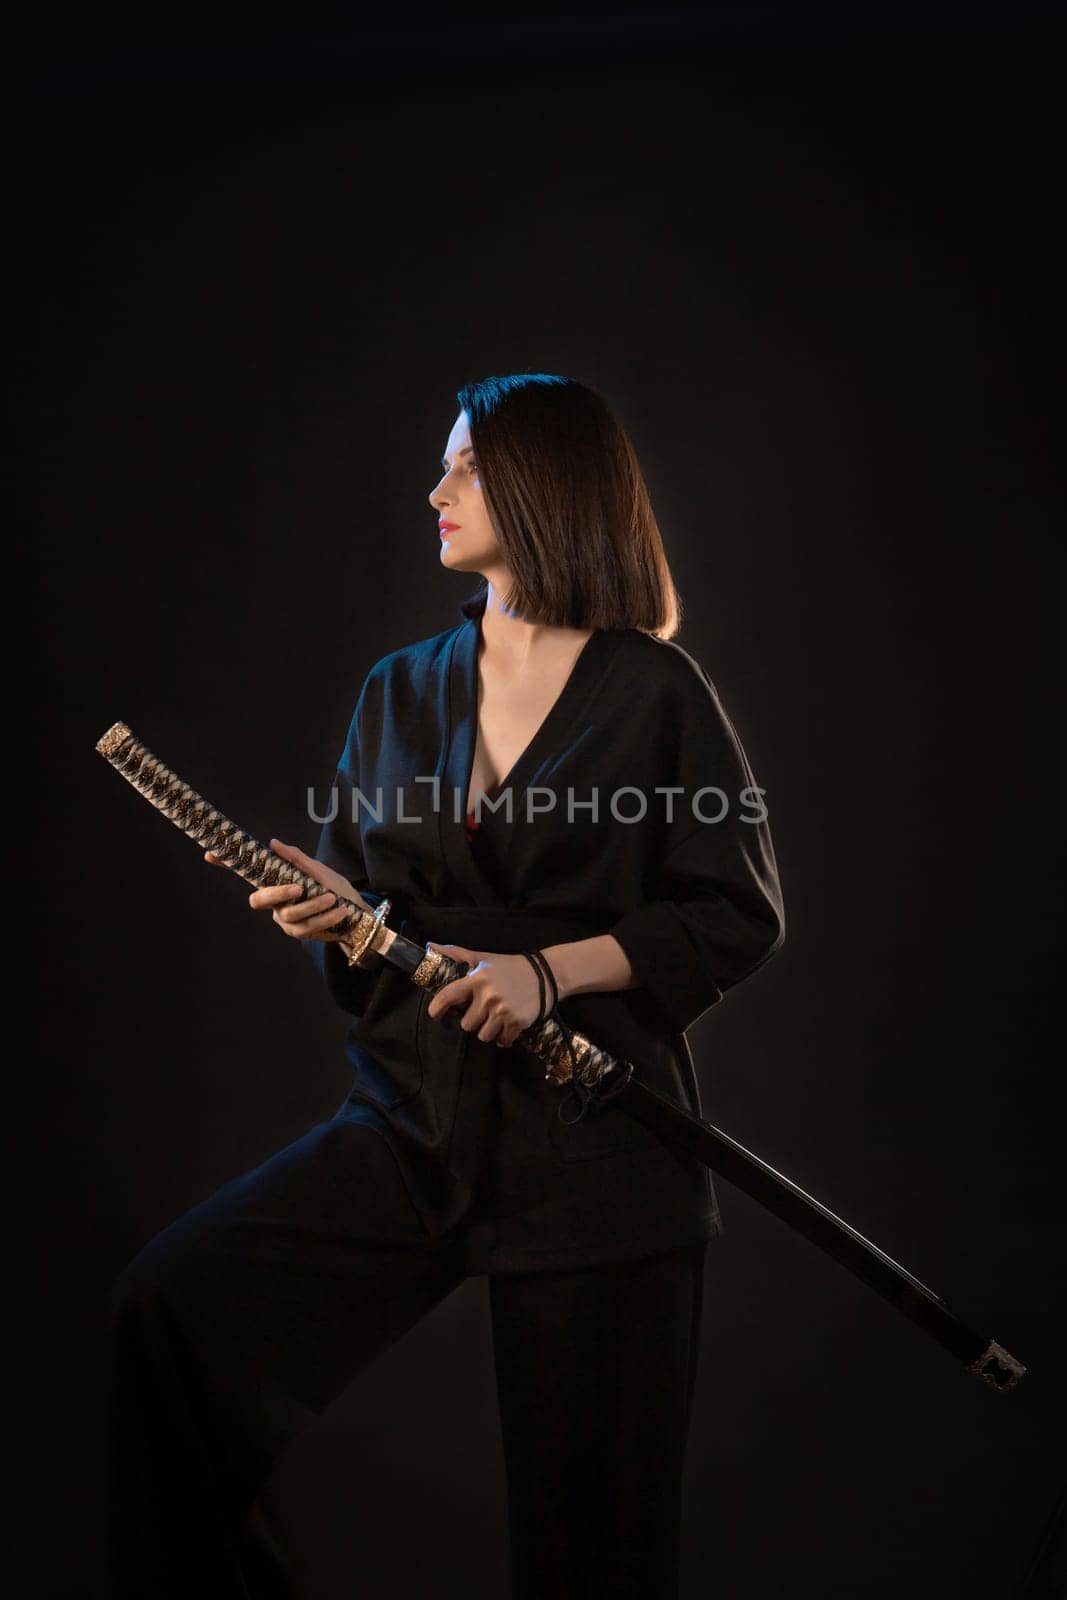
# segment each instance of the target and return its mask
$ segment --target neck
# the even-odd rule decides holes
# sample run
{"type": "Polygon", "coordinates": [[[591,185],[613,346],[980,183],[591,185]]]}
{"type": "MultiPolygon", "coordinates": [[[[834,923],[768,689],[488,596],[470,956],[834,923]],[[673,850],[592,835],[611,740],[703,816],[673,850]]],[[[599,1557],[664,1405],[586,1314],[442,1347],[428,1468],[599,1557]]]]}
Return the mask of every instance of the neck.
{"type": "Polygon", "coordinates": [[[594,630],[587,628],[574,628],[527,622],[516,613],[505,608],[502,601],[512,582],[508,574],[486,574],[488,590],[485,608],[480,620],[482,654],[506,664],[521,666],[558,653],[560,649],[578,649],[589,638],[594,630]]]}

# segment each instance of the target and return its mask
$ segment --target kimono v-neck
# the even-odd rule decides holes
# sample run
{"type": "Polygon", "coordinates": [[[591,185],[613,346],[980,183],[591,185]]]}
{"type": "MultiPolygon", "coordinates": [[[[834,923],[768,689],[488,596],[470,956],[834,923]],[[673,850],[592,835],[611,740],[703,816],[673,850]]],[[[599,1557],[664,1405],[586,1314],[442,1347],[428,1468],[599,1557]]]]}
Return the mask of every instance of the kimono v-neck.
{"type": "Polygon", "coordinates": [[[466,832],[466,804],[470,789],[478,733],[480,619],[471,618],[455,632],[447,664],[448,718],[441,769],[440,846],[443,859],[477,905],[500,906],[504,901],[491,869],[497,850],[505,847],[509,795],[512,815],[525,802],[528,789],[557,763],[562,753],[581,738],[582,719],[600,675],[609,669],[611,658],[623,638],[622,630],[595,630],[582,646],[561,689],[533,736],[496,788],[492,800],[482,801],[477,850],[472,851],[466,832]]]}
{"type": "MultiPolygon", "coordinates": [[[[390,899],[389,927],[420,944],[432,940],[490,954],[545,948],[611,933],[631,961],[635,982],[629,990],[575,993],[559,1002],[562,1019],[635,1067],[641,1080],[699,1116],[702,1104],[685,1030],[774,954],[784,936],[781,898],[767,821],[740,815],[739,796],[756,782],[709,676],[681,647],[632,629],[598,630],[587,640],[555,702],[496,794],[510,786],[513,809],[483,807],[477,860],[464,826],[476,734],[479,624],[468,616],[461,625],[393,652],[371,667],[359,696],[335,778],[335,805],[320,838],[317,857],[344,874],[371,904],[390,899]],[[704,825],[684,799],[668,821],[661,791],[730,793],[731,813],[721,825],[704,825]],[[647,811],[629,821],[642,794],[647,811]]],[[[505,1050],[460,1028],[457,1010],[446,1021],[426,1016],[429,995],[389,963],[349,970],[337,945],[308,942],[336,1000],[351,1016],[345,1046],[353,1084],[338,1114],[372,1129],[389,1145],[400,1184],[376,1225],[384,1242],[411,1245],[454,1239],[470,1272],[507,1272],[587,1265],[687,1247],[722,1231],[709,1170],[670,1149],[616,1105],[568,1126],[559,1116],[564,1091],[545,1082],[542,1064],[520,1045],[505,1050]]]]}

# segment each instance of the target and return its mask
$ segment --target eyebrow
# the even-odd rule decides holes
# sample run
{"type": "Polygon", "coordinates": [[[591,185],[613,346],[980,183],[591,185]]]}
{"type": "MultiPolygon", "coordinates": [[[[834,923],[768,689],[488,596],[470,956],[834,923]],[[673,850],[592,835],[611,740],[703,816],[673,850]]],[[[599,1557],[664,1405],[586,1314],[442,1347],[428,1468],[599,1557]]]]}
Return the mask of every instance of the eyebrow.
{"type": "MultiPolygon", "coordinates": [[[[456,453],[460,456],[470,454],[473,450],[473,446],[468,446],[456,453]]],[[[442,455],[441,463],[445,470],[448,470],[449,463],[446,457],[442,455]]]]}

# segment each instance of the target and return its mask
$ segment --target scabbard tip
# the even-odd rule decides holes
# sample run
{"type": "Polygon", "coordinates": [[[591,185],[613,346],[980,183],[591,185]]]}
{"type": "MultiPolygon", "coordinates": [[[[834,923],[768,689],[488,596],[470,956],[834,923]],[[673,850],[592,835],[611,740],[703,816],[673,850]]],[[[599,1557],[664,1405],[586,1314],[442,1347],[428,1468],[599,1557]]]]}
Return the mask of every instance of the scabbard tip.
{"type": "Polygon", "coordinates": [[[104,757],[110,759],[124,742],[132,737],[131,729],[123,722],[119,721],[113,724],[97,742],[95,748],[104,757]]]}
{"type": "Polygon", "coordinates": [[[971,1364],[970,1371],[989,1387],[1004,1392],[1015,1388],[1027,1369],[1004,1348],[992,1341],[979,1358],[971,1364]]]}

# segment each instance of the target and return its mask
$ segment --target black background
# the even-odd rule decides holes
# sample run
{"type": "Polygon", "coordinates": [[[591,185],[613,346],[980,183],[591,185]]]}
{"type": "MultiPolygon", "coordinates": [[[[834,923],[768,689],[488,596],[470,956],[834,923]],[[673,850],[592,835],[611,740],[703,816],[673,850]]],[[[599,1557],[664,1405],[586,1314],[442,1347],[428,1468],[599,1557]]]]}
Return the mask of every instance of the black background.
{"type": "MultiPolygon", "coordinates": [[[[307,961],[92,751],[116,718],[247,830],[314,848],[306,789],[328,785],[363,675],[385,652],[453,625],[474,581],[441,570],[431,492],[463,382],[522,369],[567,373],[601,389],[632,432],[687,610],[680,642],[709,669],[765,789],[787,906],[787,943],[772,963],[691,1030],[707,1116],[809,1189],[1030,1366],[1017,1393],[994,1396],[871,1292],[723,1183],[726,1236],[709,1246],[704,1346],[686,1485],[683,1596],[1005,1596],[1022,1580],[1063,1481],[1064,1339],[1054,1303],[1064,1268],[1059,1048],[1063,551],[1054,498],[1059,439],[1051,420],[1062,260],[1055,253],[1063,51],[1043,8],[690,7],[643,24],[590,13],[496,27],[487,11],[443,7],[429,33],[322,12],[317,29],[264,13],[257,36],[241,26],[61,30],[25,45],[16,254],[29,272],[12,309],[43,581],[35,653],[14,703],[42,687],[38,855],[48,882],[36,1109],[18,1131],[17,1225],[30,1253],[31,1347],[15,1386],[32,1419],[19,1473],[36,1509],[30,1553],[42,1596],[98,1594],[107,1288],[123,1262],[170,1220],[334,1111],[347,1090],[341,1031],[307,961]]],[[[280,1466],[311,1593],[507,1595],[504,1489],[484,1280],[472,1280],[356,1383],[280,1466]]]]}

